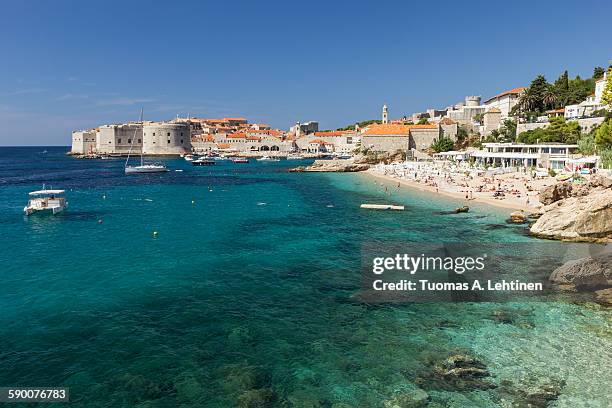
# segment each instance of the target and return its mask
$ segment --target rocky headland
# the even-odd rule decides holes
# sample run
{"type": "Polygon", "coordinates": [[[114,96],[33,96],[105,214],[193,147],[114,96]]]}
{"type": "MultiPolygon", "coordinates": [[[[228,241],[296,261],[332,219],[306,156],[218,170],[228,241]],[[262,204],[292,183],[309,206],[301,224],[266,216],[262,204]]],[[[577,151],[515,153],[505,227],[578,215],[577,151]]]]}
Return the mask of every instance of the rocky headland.
{"type": "Polygon", "coordinates": [[[540,216],[530,229],[530,234],[543,238],[570,241],[599,242],[612,242],[612,179],[597,175],[591,177],[589,181],[579,185],[568,182],[559,183],[545,188],[540,192],[540,202],[544,205],[540,211],[540,216]]]}
{"type": "Polygon", "coordinates": [[[331,160],[316,160],[311,166],[302,166],[288,170],[291,172],[358,172],[368,170],[371,164],[359,162],[352,159],[344,160],[335,159],[331,160]]]}

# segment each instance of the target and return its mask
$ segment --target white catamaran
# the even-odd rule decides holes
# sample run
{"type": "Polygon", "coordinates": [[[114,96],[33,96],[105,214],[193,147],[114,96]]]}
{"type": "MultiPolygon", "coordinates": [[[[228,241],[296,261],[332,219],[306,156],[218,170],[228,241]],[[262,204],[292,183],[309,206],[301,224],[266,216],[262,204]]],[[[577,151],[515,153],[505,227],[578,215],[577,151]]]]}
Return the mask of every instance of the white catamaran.
{"type": "MultiPolygon", "coordinates": [[[[141,146],[140,161],[140,165],[134,166],[129,166],[128,164],[134,141],[136,137],[137,130],[135,130],[134,136],[132,139],[125,165],[125,174],[132,174],[151,173],[166,172],[170,170],[164,165],[159,163],[145,163],[143,157],[143,146],[141,146]]],[[[143,118],[143,111],[141,108],[140,123],[144,125],[143,118]]],[[[142,139],[144,145],[144,133],[142,139]]]]}
{"type": "Polygon", "coordinates": [[[35,191],[29,193],[30,198],[27,205],[24,208],[24,214],[28,216],[36,212],[50,212],[54,215],[64,210],[69,206],[64,196],[65,190],[59,190],[47,189],[43,184],[43,189],[35,191]]]}

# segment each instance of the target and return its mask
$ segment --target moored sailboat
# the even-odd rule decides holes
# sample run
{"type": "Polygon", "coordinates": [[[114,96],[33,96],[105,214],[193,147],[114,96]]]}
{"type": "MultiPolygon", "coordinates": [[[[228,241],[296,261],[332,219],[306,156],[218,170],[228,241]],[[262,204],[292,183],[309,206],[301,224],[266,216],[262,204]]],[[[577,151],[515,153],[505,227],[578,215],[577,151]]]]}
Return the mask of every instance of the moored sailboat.
{"type": "MultiPolygon", "coordinates": [[[[143,148],[141,145],[140,164],[141,165],[133,166],[128,165],[132,148],[137,131],[135,129],[134,136],[132,139],[125,165],[125,174],[136,174],[149,173],[168,172],[169,170],[166,166],[160,163],[145,163],[143,156],[143,148]]],[[[141,108],[140,123],[143,123],[143,111],[141,108]]]]}

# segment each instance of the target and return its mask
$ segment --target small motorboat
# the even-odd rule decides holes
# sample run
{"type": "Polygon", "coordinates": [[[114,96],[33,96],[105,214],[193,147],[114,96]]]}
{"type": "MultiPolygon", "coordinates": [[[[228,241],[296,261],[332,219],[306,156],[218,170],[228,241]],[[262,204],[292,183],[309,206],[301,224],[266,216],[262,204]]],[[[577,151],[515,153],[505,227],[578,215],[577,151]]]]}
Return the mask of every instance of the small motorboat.
{"type": "Polygon", "coordinates": [[[288,155],[287,156],[287,160],[300,160],[304,159],[304,157],[298,154],[290,154],[288,155]]]}
{"type": "Polygon", "coordinates": [[[215,165],[215,160],[207,157],[203,157],[196,160],[191,161],[192,165],[196,166],[215,165]]]}
{"type": "Polygon", "coordinates": [[[461,206],[463,207],[456,208],[455,213],[465,213],[469,212],[469,207],[467,206],[461,206]]]}
{"type": "Polygon", "coordinates": [[[24,208],[24,214],[28,216],[36,212],[50,212],[54,215],[64,210],[68,207],[68,203],[63,195],[66,190],[58,190],[46,189],[43,184],[43,189],[35,191],[29,193],[30,198],[27,205],[24,208]]]}
{"type": "Polygon", "coordinates": [[[190,154],[187,154],[183,156],[184,160],[191,162],[194,161],[194,156],[190,154]]]}
{"type": "Polygon", "coordinates": [[[249,163],[249,159],[245,158],[236,158],[232,159],[233,164],[234,163],[241,164],[249,163]]]}

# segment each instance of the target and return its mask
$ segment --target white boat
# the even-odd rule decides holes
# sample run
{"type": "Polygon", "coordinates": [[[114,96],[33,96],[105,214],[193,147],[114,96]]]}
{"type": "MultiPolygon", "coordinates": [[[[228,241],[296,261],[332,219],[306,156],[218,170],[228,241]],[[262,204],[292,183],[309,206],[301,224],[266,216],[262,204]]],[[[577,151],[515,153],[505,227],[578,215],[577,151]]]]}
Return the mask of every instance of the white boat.
{"type": "Polygon", "coordinates": [[[263,161],[276,162],[280,161],[280,159],[271,157],[269,156],[264,156],[262,157],[257,159],[257,161],[263,161]]]}
{"type": "MultiPolygon", "coordinates": [[[[131,142],[130,147],[126,161],[124,170],[126,174],[140,174],[149,173],[168,172],[169,170],[166,166],[160,163],[145,163],[143,157],[142,150],[141,146],[140,165],[134,166],[128,166],[130,156],[134,141],[136,137],[137,132],[135,129],[134,135],[131,142]]],[[[143,123],[143,111],[141,108],[140,123],[143,123]]]]}
{"type": "Polygon", "coordinates": [[[150,163],[148,164],[144,164],[137,166],[125,166],[125,174],[133,174],[150,173],[167,172],[170,170],[162,164],[156,163],[150,163]]]}
{"type": "Polygon", "coordinates": [[[300,160],[304,159],[304,157],[298,154],[288,154],[287,156],[287,160],[300,160]]]}
{"type": "Polygon", "coordinates": [[[42,211],[47,212],[51,212],[52,214],[56,214],[62,211],[68,207],[68,203],[63,195],[66,190],[59,190],[45,189],[44,184],[42,190],[34,191],[29,193],[30,198],[27,205],[24,208],[24,214],[28,216],[36,212],[42,211]]]}
{"type": "Polygon", "coordinates": [[[194,161],[194,156],[190,154],[188,154],[183,157],[184,159],[185,160],[190,162],[194,161]]]}

